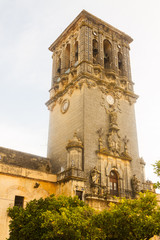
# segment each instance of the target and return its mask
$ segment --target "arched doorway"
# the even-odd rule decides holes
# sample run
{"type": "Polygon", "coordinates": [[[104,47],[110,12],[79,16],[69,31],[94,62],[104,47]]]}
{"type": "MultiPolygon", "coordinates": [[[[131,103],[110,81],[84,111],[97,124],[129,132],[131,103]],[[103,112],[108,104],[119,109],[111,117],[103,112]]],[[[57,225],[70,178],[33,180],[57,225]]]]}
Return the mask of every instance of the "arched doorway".
{"type": "Polygon", "coordinates": [[[117,172],[116,172],[112,170],[110,173],[110,194],[116,196],[120,195],[119,194],[118,189],[118,177],[117,172]]]}

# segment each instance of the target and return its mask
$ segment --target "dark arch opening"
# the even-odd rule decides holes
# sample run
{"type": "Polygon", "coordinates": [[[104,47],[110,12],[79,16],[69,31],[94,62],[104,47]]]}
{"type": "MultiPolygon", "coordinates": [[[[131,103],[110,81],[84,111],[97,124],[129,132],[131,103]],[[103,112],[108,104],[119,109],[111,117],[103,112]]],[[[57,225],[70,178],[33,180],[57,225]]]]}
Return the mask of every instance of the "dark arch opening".
{"type": "Polygon", "coordinates": [[[65,67],[66,69],[70,68],[70,44],[67,44],[65,54],[65,67]]]}
{"type": "Polygon", "coordinates": [[[110,42],[106,39],[105,39],[103,43],[104,51],[104,68],[107,69],[111,68],[111,58],[112,46],[110,42]]]}
{"type": "Polygon", "coordinates": [[[61,72],[61,58],[59,56],[57,63],[57,73],[60,74],[61,72]]]}
{"type": "Polygon", "coordinates": [[[98,62],[98,43],[96,39],[93,39],[92,45],[93,49],[93,64],[97,64],[98,62]]]}
{"type": "Polygon", "coordinates": [[[76,41],[75,44],[75,64],[78,60],[78,41],[76,41]]]}
{"type": "Polygon", "coordinates": [[[118,68],[121,72],[122,70],[122,55],[119,51],[118,53],[118,68]]]}

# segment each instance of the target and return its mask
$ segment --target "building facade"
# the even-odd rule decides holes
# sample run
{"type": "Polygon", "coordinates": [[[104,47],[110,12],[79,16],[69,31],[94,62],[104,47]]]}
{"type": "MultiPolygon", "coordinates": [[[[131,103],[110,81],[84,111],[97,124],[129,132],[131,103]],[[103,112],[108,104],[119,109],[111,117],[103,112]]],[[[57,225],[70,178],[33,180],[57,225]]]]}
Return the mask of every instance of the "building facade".
{"type": "Polygon", "coordinates": [[[132,198],[136,197],[137,192],[148,189],[152,190],[152,185],[145,181],[144,168],[145,164],[143,159],[139,157],[134,106],[138,97],[134,92],[133,86],[134,84],[131,78],[130,59],[129,54],[132,38],[96,17],[83,10],[77,17],[48,49],[53,52],[52,79],[50,93],[50,97],[46,104],[49,110],[50,115],[47,158],[45,158],[4,148],[0,148],[0,182],[1,190],[0,225],[1,233],[0,240],[4,240],[8,234],[8,225],[9,219],[7,215],[7,207],[15,205],[25,206],[25,203],[35,198],[46,197],[53,193],[56,195],[64,194],[70,196],[77,196],[96,209],[104,209],[110,201],[115,201],[113,196],[132,198]]]}
{"type": "Polygon", "coordinates": [[[59,185],[61,190],[66,189],[72,195],[76,194],[93,206],[101,209],[109,200],[113,201],[113,196],[128,197],[135,197],[137,191],[144,191],[147,187],[144,174],[144,163],[143,159],[139,157],[134,106],[138,97],[134,92],[131,74],[129,52],[132,39],[127,35],[85,11],[82,11],[78,16],[49,48],[53,53],[52,81],[50,92],[50,99],[46,104],[50,112],[50,116],[48,146],[48,157],[51,161],[54,173],[57,174],[57,179],[59,183],[64,183],[59,185]]]}

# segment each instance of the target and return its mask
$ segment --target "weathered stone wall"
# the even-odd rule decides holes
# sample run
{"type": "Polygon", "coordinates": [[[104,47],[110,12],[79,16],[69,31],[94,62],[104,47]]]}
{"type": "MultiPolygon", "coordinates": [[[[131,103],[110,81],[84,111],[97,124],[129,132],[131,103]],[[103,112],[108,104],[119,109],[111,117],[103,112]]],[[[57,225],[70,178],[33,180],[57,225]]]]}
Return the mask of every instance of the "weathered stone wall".
{"type": "Polygon", "coordinates": [[[75,90],[71,96],[70,97],[67,93],[63,96],[63,100],[69,99],[69,107],[66,113],[62,113],[61,109],[63,101],[59,104],[58,103],[50,113],[49,135],[48,140],[48,158],[50,158],[53,166],[53,170],[54,172],[58,172],[61,170],[66,169],[67,165],[67,152],[66,147],[68,142],[73,136],[76,131],[78,136],[82,141],[83,139],[83,124],[84,126],[83,119],[83,89],[79,90],[75,90]]]}
{"type": "Polygon", "coordinates": [[[13,207],[14,205],[15,196],[20,196],[24,197],[24,208],[26,204],[26,203],[34,199],[38,199],[42,197],[46,197],[52,194],[56,194],[56,188],[57,184],[56,183],[57,179],[56,175],[51,174],[40,171],[36,171],[31,169],[23,168],[11,165],[3,164],[5,163],[0,163],[0,232],[1,232],[0,236],[0,240],[5,240],[8,236],[9,232],[8,224],[9,226],[9,218],[7,214],[7,210],[9,207],[13,207]],[[34,188],[36,183],[40,184],[39,185],[38,188],[34,188]]]}

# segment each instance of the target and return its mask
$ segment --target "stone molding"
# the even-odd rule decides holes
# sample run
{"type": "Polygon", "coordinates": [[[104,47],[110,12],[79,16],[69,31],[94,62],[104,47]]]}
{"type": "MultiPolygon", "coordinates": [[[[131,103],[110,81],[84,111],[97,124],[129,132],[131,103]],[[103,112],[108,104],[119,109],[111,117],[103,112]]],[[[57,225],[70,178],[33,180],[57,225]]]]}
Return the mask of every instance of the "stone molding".
{"type": "Polygon", "coordinates": [[[43,181],[56,183],[57,181],[57,175],[47,173],[40,171],[33,170],[25,168],[15,166],[2,163],[0,163],[0,172],[1,174],[15,176],[25,178],[31,179],[35,179],[37,181],[43,181]]]}
{"type": "Polygon", "coordinates": [[[62,33],[51,45],[49,48],[49,50],[53,52],[55,48],[56,47],[61,43],[63,42],[66,37],[67,36],[73,32],[73,30],[75,30],[84,26],[88,26],[90,28],[95,28],[95,26],[99,28],[98,29],[99,33],[103,34],[106,33],[106,35],[109,31],[113,32],[113,33],[115,40],[118,38],[122,38],[125,43],[126,40],[129,44],[130,43],[134,40],[132,38],[123,32],[117,29],[109,24],[98,18],[88,12],[84,10],[73,20],[73,21],[62,33]]]}
{"type": "Polygon", "coordinates": [[[78,89],[81,90],[82,86],[85,84],[86,84],[88,88],[95,88],[96,86],[100,89],[102,93],[106,94],[110,92],[111,93],[112,92],[116,97],[120,99],[120,98],[124,97],[130,104],[134,104],[136,101],[138,97],[138,95],[137,95],[132,92],[127,91],[119,86],[116,81],[107,81],[107,82],[96,77],[91,74],[86,73],[84,74],[79,74],[79,76],[74,79],[69,83],[67,84],[63,90],[59,91],[56,92],[54,96],[49,99],[46,103],[46,107],[47,106],[49,110],[52,110],[55,106],[58,101],[58,99],[62,97],[66,94],[67,94],[70,96],[72,95],[74,91],[78,89]]]}

